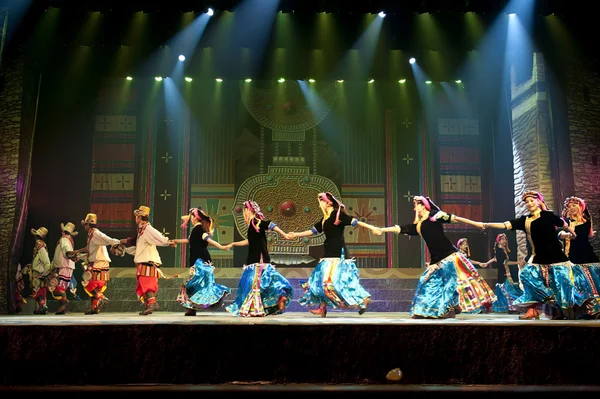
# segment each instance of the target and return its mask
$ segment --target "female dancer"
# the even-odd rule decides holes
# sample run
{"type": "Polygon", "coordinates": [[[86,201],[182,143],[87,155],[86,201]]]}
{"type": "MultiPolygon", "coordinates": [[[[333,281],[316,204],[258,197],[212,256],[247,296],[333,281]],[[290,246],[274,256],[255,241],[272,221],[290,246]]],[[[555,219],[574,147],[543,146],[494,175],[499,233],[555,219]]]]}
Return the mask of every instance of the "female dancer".
{"type": "Polygon", "coordinates": [[[380,229],[351,217],[347,213],[344,205],[328,191],[318,194],[317,198],[324,217],[310,229],[302,232],[292,232],[288,233],[291,239],[298,237],[305,237],[321,233],[325,233],[324,254],[313,271],[307,283],[303,285],[305,293],[299,300],[300,304],[309,307],[309,312],[326,317],[327,311],[327,305],[338,308],[358,307],[361,315],[365,312],[371,295],[359,284],[359,273],[354,259],[346,259],[344,236],[344,230],[346,226],[360,226],[370,229],[377,235],[382,235],[380,229]]]}
{"type": "Polygon", "coordinates": [[[471,259],[470,248],[470,246],[467,238],[460,238],[457,242],[456,246],[461,253],[463,255],[468,258],[470,262],[474,265],[482,267],[486,267],[491,263],[493,262],[493,258],[486,262],[482,262],[471,259]]]}
{"type": "Polygon", "coordinates": [[[572,271],[571,264],[563,252],[557,236],[557,229],[562,227],[568,229],[574,238],[577,234],[565,221],[548,209],[541,193],[533,191],[528,191],[521,196],[530,214],[502,223],[484,223],[484,226],[499,229],[519,230],[524,231],[531,246],[532,257],[531,262],[526,264],[520,274],[520,279],[524,293],[512,303],[516,306],[528,308],[526,314],[519,316],[520,320],[539,319],[539,312],[536,307],[542,304],[556,304],[560,311],[560,318],[574,318],[573,307],[576,303],[577,293],[572,280],[572,271]]]}
{"type": "Polygon", "coordinates": [[[558,235],[559,239],[564,240],[564,251],[573,265],[573,273],[577,290],[583,294],[584,300],[577,308],[577,317],[584,318],[596,317],[600,316],[600,262],[593,249],[589,241],[589,237],[595,236],[592,225],[592,219],[585,201],[577,197],[569,197],[564,201],[563,210],[563,217],[569,225],[577,234],[576,238],[572,237],[570,233],[561,230],[558,235]]]}
{"type": "Polygon", "coordinates": [[[208,248],[209,244],[223,250],[230,249],[215,241],[210,237],[214,234],[212,218],[200,208],[191,208],[189,214],[182,217],[183,223],[181,228],[185,228],[190,221],[193,227],[188,239],[176,239],[172,242],[183,244],[189,243],[189,253],[190,275],[186,283],[182,287],[177,299],[179,303],[187,309],[185,316],[195,316],[197,310],[207,308],[220,302],[231,291],[228,287],[215,283],[214,268],[208,248]]]}
{"type": "Polygon", "coordinates": [[[420,278],[411,306],[410,315],[414,318],[454,318],[456,314],[462,311],[469,312],[479,309],[490,309],[496,297],[491,289],[472,264],[450,241],[444,233],[443,223],[460,222],[483,228],[483,224],[464,218],[442,212],[428,197],[415,196],[413,200],[415,215],[414,223],[402,226],[386,227],[381,231],[409,235],[419,235],[424,239],[430,254],[430,261],[425,271],[420,278]]]}
{"type": "Polygon", "coordinates": [[[508,241],[506,233],[501,233],[497,235],[494,246],[494,257],[492,260],[498,273],[498,277],[495,292],[498,299],[492,306],[492,311],[500,313],[506,312],[510,314],[514,314],[519,313],[518,309],[512,303],[524,293],[519,286],[518,269],[514,275],[510,265],[517,265],[521,262],[509,261],[509,256],[510,250],[508,247],[508,241]]]}
{"type": "Polygon", "coordinates": [[[226,310],[236,315],[245,317],[249,316],[258,317],[283,313],[289,305],[292,298],[293,290],[288,280],[280,274],[270,262],[270,257],[268,252],[266,230],[275,231],[288,240],[288,235],[281,230],[276,224],[264,218],[259,206],[256,202],[249,200],[243,203],[243,214],[248,227],[247,240],[230,243],[225,247],[240,246],[249,246],[247,259],[242,276],[239,282],[235,300],[226,310]]]}

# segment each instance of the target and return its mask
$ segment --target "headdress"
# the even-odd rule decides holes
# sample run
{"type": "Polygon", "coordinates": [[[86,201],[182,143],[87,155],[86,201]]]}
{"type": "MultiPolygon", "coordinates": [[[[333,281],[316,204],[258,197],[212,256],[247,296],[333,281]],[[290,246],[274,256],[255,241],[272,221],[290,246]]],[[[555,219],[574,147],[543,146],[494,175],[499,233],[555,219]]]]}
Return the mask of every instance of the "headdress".
{"type": "Polygon", "coordinates": [[[339,219],[342,208],[345,208],[345,205],[338,200],[334,195],[329,192],[322,192],[318,194],[318,199],[323,201],[328,204],[336,208],[336,204],[337,206],[337,211],[336,218],[334,222],[335,225],[338,225],[340,221],[339,219]]]}

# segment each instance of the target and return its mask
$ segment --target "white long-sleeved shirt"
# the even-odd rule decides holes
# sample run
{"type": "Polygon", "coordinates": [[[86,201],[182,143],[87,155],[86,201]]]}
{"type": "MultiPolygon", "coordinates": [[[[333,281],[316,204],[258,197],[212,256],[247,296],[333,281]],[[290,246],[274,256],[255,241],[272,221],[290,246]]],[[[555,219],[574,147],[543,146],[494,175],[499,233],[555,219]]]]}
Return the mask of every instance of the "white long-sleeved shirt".
{"type": "Polygon", "coordinates": [[[136,264],[143,263],[153,263],[159,265],[163,264],[162,263],[160,256],[156,247],[159,246],[168,246],[170,240],[148,223],[138,227],[138,235],[136,245],[126,248],[126,253],[134,256],[134,261],[136,264]]]}
{"type": "Polygon", "coordinates": [[[96,228],[92,228],[88,233],[87,259],[89,263],[101,261],[111,262],[108,252],[106,248],[107,245],[116,245],[121,242],[117,239],[111,238],[96,228]]]}
{"type": "Polygon", "coordinates": [[[56,247],[53,258],[52,263],[53,268],[60,269],[64,268],[71,269],[75,269],[75,263],[71,259],[67,258],[66,253],[74,250],[73,247],[72,239],[64,235],[59,241],[56,247]]]}
{"type": "Polygon", "coordinates": [[[36,244],[36,249],[34,249],[34,257],[32,261],[32,269],[36,272],[43,275],[50,272],[51,265],[49,257],[45,243],[41,240],[37,240],[35,246],[36,244]]]}

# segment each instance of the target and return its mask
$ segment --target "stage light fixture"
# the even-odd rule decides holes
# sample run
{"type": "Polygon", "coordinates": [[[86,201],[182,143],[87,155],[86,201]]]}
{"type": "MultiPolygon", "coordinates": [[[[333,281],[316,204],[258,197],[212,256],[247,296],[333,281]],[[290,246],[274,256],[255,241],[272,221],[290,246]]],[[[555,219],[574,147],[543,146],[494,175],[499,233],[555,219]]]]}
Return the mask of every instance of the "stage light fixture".
{"type": "Polygon", "coordinates": [[[251,78],[247,78],[246,77],[245,82],[249,82],[247,83],[252,82],[252,79],[251,78]]]}
{"type": "Polygon", "coordinates": [[[400,78],[399,83],[404,84],[406,81],[406,79],[401,79],[400,78]]]}
{"type": "Polygon", "coordinates": [[[379,17],[384,18],[386,16],[385,12],[382,11],[378,13],[379,17]]]}
{"type": "Polygon", "coordinates": [[[373,79],[371,79],[367,82],[369,83],[373,83],[376,81],[373,79]]]}
{"type": "Polygon", "coordinates": [[[190,82],[192,82],[193,79],[190,77],[185,77],[185,79],[184,77],[185,81],[190,82]]]}
{"type": "Polygon", "coordinates": [[[459,84],[462,83],[462,80],[458,79],[454,81],[456,82],[455,83],[459,84]]]}
{"type": "Polygon", "coordinates": [[[286,81],[285,80],[284,78],[280,78],[279,77],[278,82],[282,83],[286,81]]]}
{"type": "Polygon", "coordinates": [[[342,83],[345,81],[342,79],[338,79],[337,81],[338,83],[342,83]]]}
{"type": "Polygon", "coordinates": [[[424,82],[429,85],[432,84],[432,81],[428,80],[424,82]]]}
{"type": "Polygon", "coordinates": [[[410,58],[409,61],[410,64],[414,64],[416,61],[416,59],[414,58],[410,58]]]}
{"type": "Polygon", "coordinates": [[[217,83],[218,82],[222,82],[224,80],[221,78],[216,78],[217,83]]]}
{"type": "Polygon", "coordinates": [[[179,55],[178,59],[180,60],[178,61],[183,61],[181,62],[185,61],[186,57],[183,55],[179,55]]]}
{"type": "Polygon", "coordinates": [[[156,78],[155,76],[155,81],[161,81],[164,79],[162,77],[158,76],[156,78]]]}
{"type": "Polygon", "coordinates": [[[308,80],[310,83],[314,83],[315,81],[315,79],[312,79],[312,78],[308,80]]]}
{"type": "Polygon", "coordinates": [[[208,8],[207,13],[207,15],[211,16],[214,15],[214,10],[212,8],[208,8]]]}
{"type": "Polygon", "coordinates": [[[130,81],[134,79],[132,78],[134,77],[128,76],[127,75],[126,80],[130,81]]]}

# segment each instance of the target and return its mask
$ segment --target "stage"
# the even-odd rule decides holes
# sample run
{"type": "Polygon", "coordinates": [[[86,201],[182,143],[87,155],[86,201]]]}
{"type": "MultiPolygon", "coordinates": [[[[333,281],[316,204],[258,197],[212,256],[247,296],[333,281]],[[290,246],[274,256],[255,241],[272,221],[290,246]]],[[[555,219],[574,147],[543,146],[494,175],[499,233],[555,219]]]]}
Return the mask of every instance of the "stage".
{"type": "Polygon", "coordinates": [[[98,386],[164,384],[168,386],[236,384],[385,384],[388,371],[399,367],[404,374],[399,386],[424,385],[551,385],[555,386],[584,385],[591,387],[598,384],[598,360],[600,353],[600,321],[581,321],[519,320],[516,315],[489,314],[481,315],[461,315],[449,320],[412,320],[407,313],[374,312],[361,315],[347,311],[331,311],[325,319],[302,311],[263,318],[239,318],[224,312],[200,312],[194,317],[185,317],[182,312],[158,312],[148,316],[113,312],[90,315],[72,313],[63,315],[0,315],[1,363],[5,369],[0,385],[17,387],[34,386],[98,386]]]}

